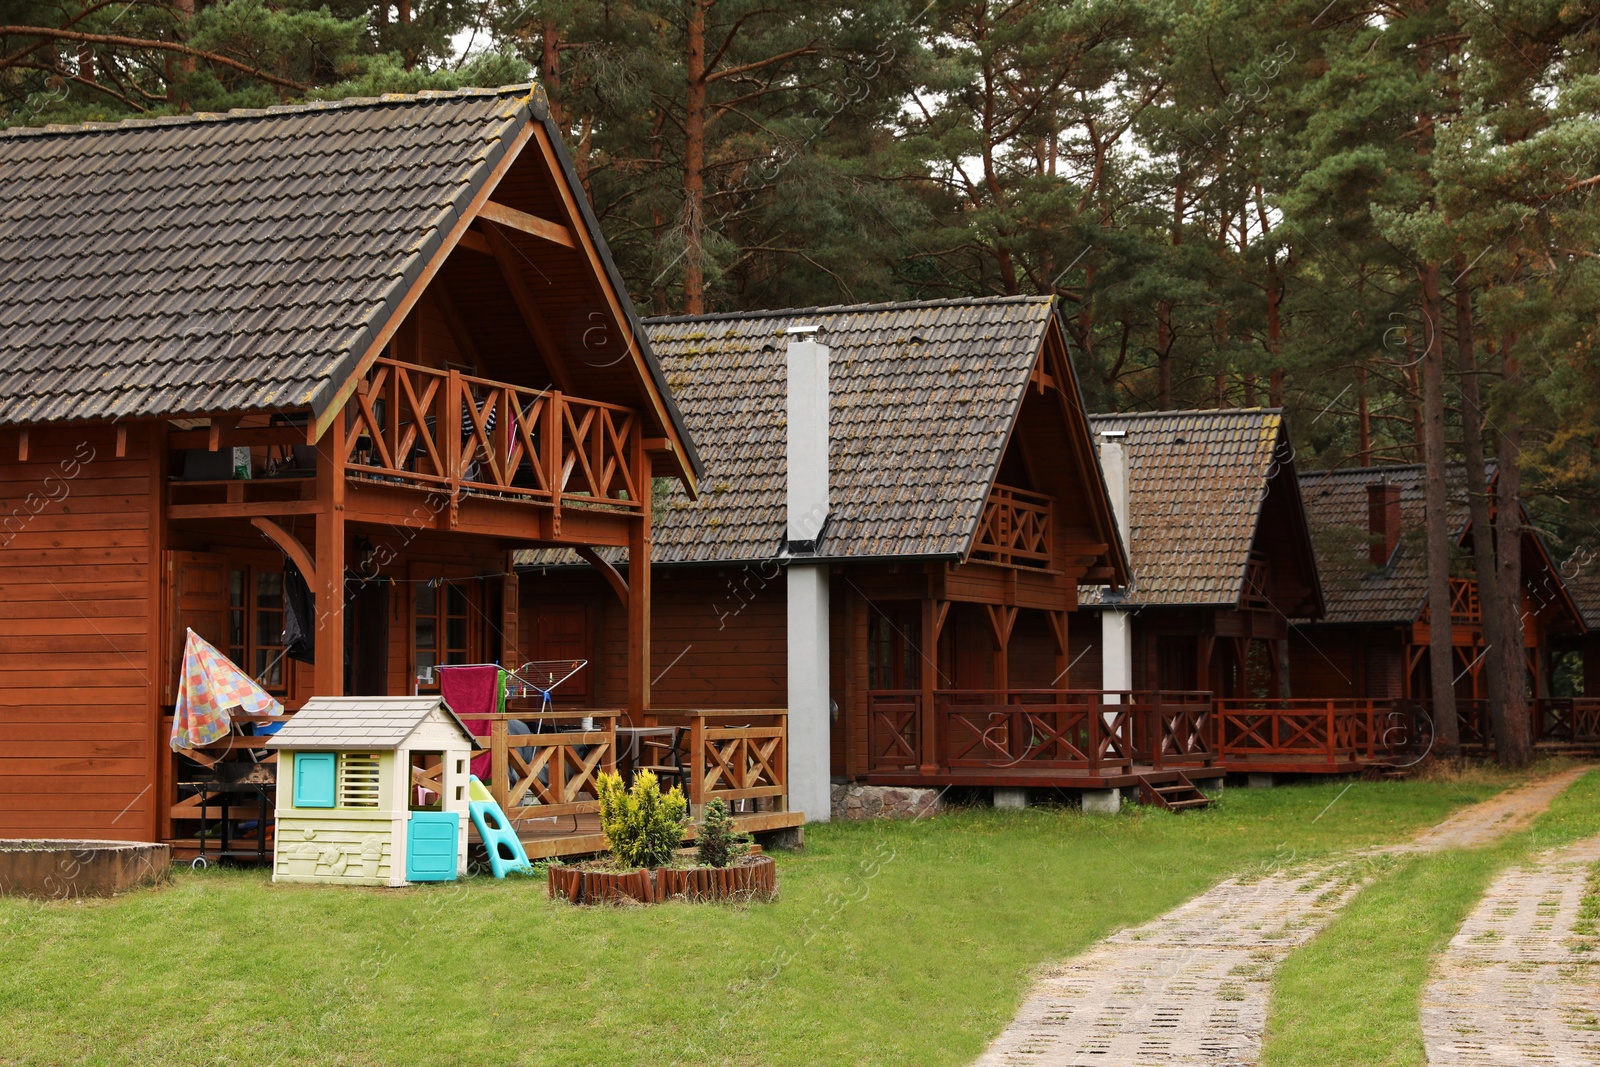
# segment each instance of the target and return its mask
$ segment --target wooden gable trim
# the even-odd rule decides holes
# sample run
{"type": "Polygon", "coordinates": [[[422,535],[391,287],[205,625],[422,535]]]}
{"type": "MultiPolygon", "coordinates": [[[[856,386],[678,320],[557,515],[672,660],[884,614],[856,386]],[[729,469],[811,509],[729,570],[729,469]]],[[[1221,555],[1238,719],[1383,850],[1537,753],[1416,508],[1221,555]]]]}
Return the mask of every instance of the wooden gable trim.
{"type": "Polygon", "coordinates": [[[561,201],[566,220],[597,280],[616,327],[624,337],[628,355],[648,398],[649,409],[667,437],[677,446],[667,451],[690,498],[698,496],[698,482],[674,423],[647,364],[637,336],[628,326],[629,320],[615,291],[598,249],[589,235],[573,192],[564,179],[564,172],[547,132],[540,126],[533,129],[533,136],[551,174],[556,177],[555,186],[561,201]]]}
{"type": "Polygon", "coordinates": [[[572,230],[568,227],[490,200],[484,203],[478,214],[479,218],[556,244],[577,251],[578,245],[572,230]]]}
{"type": "Polygon", "coordinates": [[[307,433],[308,444],[316,444],[336,418],[341,416],[346,403],[360,381],[364,379],[373,364],[383,353],[403,323],[407,321],[423,294],[433,282],[440,268],[456,247],[472,222],[533,136],[538,121],[530,117],[490,173],[466,209],[461,213],[432,256],[425,264],[389,319],[378,332],[352,371],[332,396],[320,415],[309,422],[307,433]]]}

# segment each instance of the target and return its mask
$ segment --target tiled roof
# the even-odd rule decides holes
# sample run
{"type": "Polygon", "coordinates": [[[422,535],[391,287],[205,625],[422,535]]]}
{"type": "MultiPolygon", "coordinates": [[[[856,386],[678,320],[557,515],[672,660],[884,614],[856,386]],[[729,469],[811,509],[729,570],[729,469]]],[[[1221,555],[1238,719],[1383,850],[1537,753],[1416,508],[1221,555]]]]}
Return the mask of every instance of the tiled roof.
{"type": "Polygon", "coordinates": [[[438,709],[453,719],[470,741],[472,735],[439,696],[415,696],[411,697],[320,697],[311,699],[270,738],[267,747],[297,749],[392,749],[402,744],[411,733],[438,709]]]}
{"type": "Polygon", "coordinates": [[[1592,630],[1600,626],[1600,558],[1591,546],[1574,553],[1559,569],[1564,584],[1588,627],[1592,630]]]}
{"type": "MultiPolygon", "coordinates": [[[[1427,565],[1423,533],[1425,528],[1424,469],[1420,464],[1301,473],[1300,478],[1324,589],[1327,623],[1409,623],[1417,618],[1427,598],[1427,565]],[[1387,567],[1379,569],[1369,562],[1368,486],[1385,482],[1400,486],[1402,537],[1387,567]]],[[[1458,535],[1467,524],[1464,467],[1452,466],[1447,479],[1450,530],[1458,535]]]]}
{"type": "MultiPolygon", "coordinates": [[[[1093,432],[1124,431],[1121,440],[1128,468],[1130,560],[1135,578],[1123,601],[1140,605],[1237,605],[1264,500],[1273,474],[1292,460],[1280,411],[1267,409],[1242,409],[1091,415],[1093,432]]],[[[1098,590],[1084,590],[1079,595],[1086,604],[1099,598],[1098,590]]]]}
{"type": "Polygon", "coordinates": [[[795,325],[818,325],[817,339],[831,349],[831,514],[817,552],[833,557],[958,556],[966,552],[1053,313],[1050,298],[1011,297],[819,308],[650,320],[645,326],[706,466],[699,498],[693,501],[674,488],[654,529],[654,560],[665,563],[757,559],[775,556],[782,546],[785,518],[785,328],[795,325]]]}
{"type": "MultiPolygon", "coordinates": [[[[529,85],[287,106],[219,114],[8,131],[0,135],[0,424],[325,408],[529,120],[545,124],[570,187],[578,187],[541,93],[529,85]]],[[[580,189],[578,207],[627,315],[627,297],[580,189]]],[[[654,359],[644,355],[672,419],[677,414],[654,359]]],[[[697,463],[692,442],[683,440],[690,467],[697,463]]]]}

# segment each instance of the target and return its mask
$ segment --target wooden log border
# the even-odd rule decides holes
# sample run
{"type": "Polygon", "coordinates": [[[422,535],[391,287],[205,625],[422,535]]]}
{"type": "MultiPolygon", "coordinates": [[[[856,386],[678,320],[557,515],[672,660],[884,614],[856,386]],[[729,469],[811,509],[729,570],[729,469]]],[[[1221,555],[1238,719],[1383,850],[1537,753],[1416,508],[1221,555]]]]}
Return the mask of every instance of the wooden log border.
{"type": "Polygon", "coordinates": [[[743,901],[772,899],[777,891],[775,862],[769,856],[751,856],[725,868],[702,867],[643,870],[623,872],[574,866],[553,866],[548,869],[549,897],[575,904],[619,903],[625,901],[647,904],[678,898],[696,902],[724,900],[743,901]]]}

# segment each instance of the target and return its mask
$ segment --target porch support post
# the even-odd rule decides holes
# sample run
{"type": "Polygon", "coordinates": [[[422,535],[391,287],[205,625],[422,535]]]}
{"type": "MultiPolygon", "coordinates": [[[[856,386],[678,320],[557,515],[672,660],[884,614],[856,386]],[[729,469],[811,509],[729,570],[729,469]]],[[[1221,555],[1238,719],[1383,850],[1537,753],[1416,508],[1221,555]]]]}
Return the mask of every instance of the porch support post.
{"type": "Polygon", "coordinates": [[[634,726],[644,725],[643,715],[650,706],[651,630],[651,527],[652,485],[649,467],[644,460],[641,437],[636,434],[633,442],[635,476],[642,504],[638,518],[629,531],[627,603],[628,623],[627,711],[634,726]]]}
{"type": "Polygon", "coordinates": [[[1069,612],[1062,610],[1050,610],[1047,614],[1055,649],[1054,667],[1055,673],[1051,688],[1058,689],[1071,689],[1071,684],[1067,676],[1070,666],[1069,649],[1070,645],[1069,632],[1069,612]]]}
{"type": "Polygon", "coordinates": [[[786,568],[788,655],[789,809],[803,811],[808,822],[829,821],[831,814],[830,566],[824,561],[803,557],[791,557],[786,568]]]}
{"type": "Polygon", "coordinates": [[[518,627],[520,608],[520,580],[514,569],[514,554],[508,554],[506,571],[501,580],[501,617],[500,621],[501,641],[501,662],[507,669],[514,670],[520,666],[519,634],[518,627]]]}
{"type": "Polygon", "coordinates": [[[316,487],[318,506],[316,533],[316,602],[317,626],[314,642],[314,695],[323,697],[344,695],[344,584],[345,562],[345,416],[341,413],[334,417],[318,444],[316,487]]]}
{"type": "Polygon", "coordinates": [[[1002,694],[1002,699],[1009,703],[1009,641],[1014,628],[1017,612],[1017,608],[1001,605],[985,605],[995,640],[996,646],[993,663],[994,688],[1002,694]]]}
{"type": "Polygon", "coordinates": [[[938,674],[939,637],[943,615],[940,603],[930,596],[921,601],[920,653],[919,662],[920,714],[919,732],[920,740],[920,773],[933,776],[938,770],[937,720],[935,702],[938,674]]]}

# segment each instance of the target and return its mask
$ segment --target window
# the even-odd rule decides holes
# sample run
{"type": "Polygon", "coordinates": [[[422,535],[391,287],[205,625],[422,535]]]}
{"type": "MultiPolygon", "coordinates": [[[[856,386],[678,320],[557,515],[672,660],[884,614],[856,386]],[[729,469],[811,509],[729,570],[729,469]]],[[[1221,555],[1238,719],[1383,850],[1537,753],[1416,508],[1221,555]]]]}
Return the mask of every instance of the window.
{"type": "Polygon", "coordinates": [[[920,674],[917,645],[921,623],[918,604],[894,604],[872,605],[869,609],[868,638],[869,650],[869,689],[876,690],[914,689],[920,685],[920,674]]]}
{"type": "Polygon", "coordinates": [[[475,581],[450,581],[439,579],[417,583],[414,587],[414,635],[413,645],[416,682],[419,688],[436,687],[438,683],[435,668],[441,665],[473,663],[479,658],[474,647],[472,619],[480,614],[475,602],[478,589],[475,581]]]}
{"type": "Polygon", "coordinates": [[[370,753],[340,753],[338,760],[338,808],[375,808],[379,806],[380,786],[378,755],[370,753]]]}
{"type": "Polygon", "coordinates": [[[287,668],[282,639],[284,620],[284,588],[281,570],[251,565],[238,565],[231,568],[229,590],[229,657],[269,692],[280,697],[287,695],[292,672],[287,668]]]}

